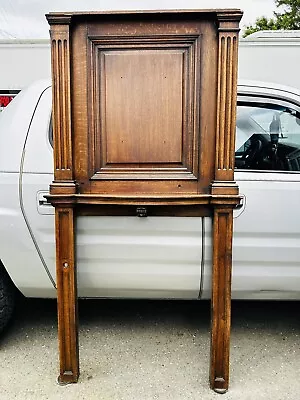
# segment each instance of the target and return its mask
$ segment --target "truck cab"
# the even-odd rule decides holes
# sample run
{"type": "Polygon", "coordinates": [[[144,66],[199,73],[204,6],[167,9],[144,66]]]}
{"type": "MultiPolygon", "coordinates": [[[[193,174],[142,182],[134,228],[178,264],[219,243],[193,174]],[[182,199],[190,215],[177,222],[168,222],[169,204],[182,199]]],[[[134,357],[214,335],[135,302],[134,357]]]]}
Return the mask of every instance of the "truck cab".
{"type": "MultiPolygon", "coordinates": [[[[263,82],[239,82],[236,139],[235,177],[243,197],[243,206],[234,212],[233,271],[232,288],[232,297],[240,299],[300,299],[300,273],[300,207],[300,92],[296,89],[263,82]]],[[[85,215],[77,218],[77,252],[79,297],[205,299],[210,298],[212,241],[211,236],[211,218],[181,217],[96,217],[85,215]]],[[[52,93],[49,81],[39,81],[22,91],[0,115],[0,183],[1,187],[0,210],[0,256],[2,268],[16,288],[28,297],[56,297],[54,210],[45,197],[53,180],[52,93]]]]}

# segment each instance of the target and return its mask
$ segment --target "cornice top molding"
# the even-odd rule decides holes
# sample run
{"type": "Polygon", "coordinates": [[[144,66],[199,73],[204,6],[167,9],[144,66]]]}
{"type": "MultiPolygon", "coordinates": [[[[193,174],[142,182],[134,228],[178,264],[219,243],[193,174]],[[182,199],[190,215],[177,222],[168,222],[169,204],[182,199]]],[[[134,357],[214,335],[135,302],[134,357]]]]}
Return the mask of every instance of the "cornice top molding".
{"type": "Polygon", "coordinates": [[[72,14],[70,13],[50,13],[45,15],[48,22],[51,25],[57,24],[62,25],[70,25],[72,18],[72,14]]]}
{"type": "Polygon", "coordinates": [[[73,17],[82,17],[105,16],[118,16],[141,15],[145,16],[162,15],[173,15],[182,14],[186,15],[205,14],[210,14],[215,16],[220,21],[234,21],[238,22],[241,20],[243,13],[240,9],[175,9],[170,9],[168,10],[136,10],[104,11],[103,10],[86,12],[51,12],[45,15],[47,20],[50,25],[57,24],[70,24],[73,17]]]}

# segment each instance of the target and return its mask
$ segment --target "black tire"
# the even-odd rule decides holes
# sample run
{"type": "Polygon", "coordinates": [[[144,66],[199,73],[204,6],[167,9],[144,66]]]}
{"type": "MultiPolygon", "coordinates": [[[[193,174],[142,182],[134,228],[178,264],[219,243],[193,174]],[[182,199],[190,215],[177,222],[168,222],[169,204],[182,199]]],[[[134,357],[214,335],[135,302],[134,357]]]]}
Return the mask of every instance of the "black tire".
{"type": "Polygon", "coordinates": [[[0,262],[0,334],[5,330],[9,323],[13,315],[15,307],[16,291],[15,287],[12,282],[10,278],[4,268],[0,262]]]}

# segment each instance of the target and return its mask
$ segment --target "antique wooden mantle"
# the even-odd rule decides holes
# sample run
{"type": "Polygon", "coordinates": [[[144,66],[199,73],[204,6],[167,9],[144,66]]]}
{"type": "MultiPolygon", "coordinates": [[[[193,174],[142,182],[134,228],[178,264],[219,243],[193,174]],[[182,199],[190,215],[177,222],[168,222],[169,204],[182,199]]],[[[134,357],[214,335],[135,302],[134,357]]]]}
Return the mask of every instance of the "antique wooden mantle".
{"type": "Polygon", "coordinates": [[[49,201],[56,207],[56,254],[60,363],[59,381],[63,383],[78,382],[79,372],[75,240],[76,215],[136,215],[211,216],[213,220],[213,267],[211,356],[210,382],[213,389],[220,392],[227,391],[229,379],[229,355],[233,210],[240,202],[238,187],[234,181],[234,152],[236,105],[238,32],[242,14],[239,9],[222,10],[185,10],[72,13],[51,13],[46,16],[50,25],[52,56],[54,153],[54,180],[50,187],[49,201]]]}

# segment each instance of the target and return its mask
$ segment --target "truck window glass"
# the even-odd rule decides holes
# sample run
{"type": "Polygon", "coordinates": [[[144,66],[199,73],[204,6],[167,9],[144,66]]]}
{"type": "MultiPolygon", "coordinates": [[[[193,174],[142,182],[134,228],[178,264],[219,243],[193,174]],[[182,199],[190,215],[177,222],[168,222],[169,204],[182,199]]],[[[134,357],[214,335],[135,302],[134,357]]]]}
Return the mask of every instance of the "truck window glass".
{"type": "Polygon", "coordinates": [[[300,117],[299,113],[291,108],[277,105],[252,103],[250,104],[238,105],[237,113],[236,134],[235,168],[237,169],[300,172],[300,117]]]}

